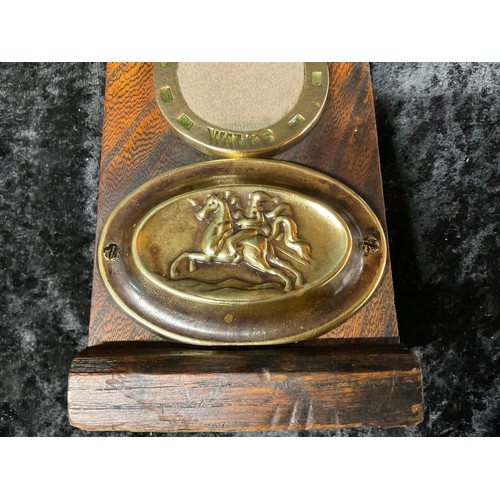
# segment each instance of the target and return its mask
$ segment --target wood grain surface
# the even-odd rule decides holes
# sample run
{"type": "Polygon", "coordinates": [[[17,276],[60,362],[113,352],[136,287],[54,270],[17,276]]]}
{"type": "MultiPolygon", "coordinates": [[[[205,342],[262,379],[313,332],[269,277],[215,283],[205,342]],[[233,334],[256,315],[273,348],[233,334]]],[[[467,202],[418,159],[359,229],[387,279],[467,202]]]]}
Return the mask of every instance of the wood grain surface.
{"type": "Polygon", "coordinates": [[[71,368],[68,397],[70,423],[79,428],[96,431],[178,432],[183,431],[220,432],[316,429],[365,426],[393,427],[415,425],[422,420],[422,393],[420,368],[414,355],[397,346],[347,347],[298,347],[239,349],[204,349],[184,347],[165,347],[165,342],[154,345],[138,342],[98,346],[87,349],[75,358],[71,368]]]}
{"type": "MultiPolygon", "coordinates": [[[[175,135],[161,115],[154,98],[152,83],[152,63],[108,63],[107,74],[97,221],[97,239],[110,212],[123,198],[146,181],[170,169],[209,159],[210,157],[190,147],[175,135]]],[[[330,67],[330,91],[324,112],[319,122],[308,136],[294,147],[275,157],[317,169],[340,180],[360,194],[370,205],[385,227],[384,206],[371,82],[368,63],[332,63],[330,67]]],[[[344,324],[317,340],[317,344],[337,342],[384,339],[389,342],[398,342],[398,335],[393,293],[391,269],[389,261],[385,275],[376,293],[364,307],[344,324]]],[[[138,325],[116,306],[106,290],[96,265],[94,273],[91,314],[89,332],[89,346],[106,342],[140,340],[146,341],[159,340],[158,336],[138,325]]]]}

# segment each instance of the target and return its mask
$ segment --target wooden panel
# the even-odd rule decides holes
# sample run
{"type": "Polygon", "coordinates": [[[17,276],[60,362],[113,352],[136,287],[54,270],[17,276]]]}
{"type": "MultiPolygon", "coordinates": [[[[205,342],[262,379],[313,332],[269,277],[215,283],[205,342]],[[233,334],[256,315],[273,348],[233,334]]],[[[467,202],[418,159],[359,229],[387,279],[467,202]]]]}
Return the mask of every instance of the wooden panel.
{"type": "MultiPolygon", "coordinates": [[[[152,63],[109,63],[107,70],[107,76],[97,223],[97,238],[111,211],[121,199],[147,180],[170,169],[210,158],[187,145],[171,131],[155,103],[152,86],[152,63]]],[[[330,65],[330,93],[323,116],[310,134],[293,148],[276,157],[314,168],[339,179],[363,196],[373,209],[385,226],[384,206],[371,82],[368,63],[336,63],[330,65]]],[[[321,338],[318,342],[357,339],[383,338],[393,342],[398,339],[390,263],[379,288],[368,304],[344,324],[321,338]]],[[[89,340],[89,346],[111,341],[144,340],[158,340],[158,337],[137,324],[116,307],[105,289],[96,266],[94,274],[89,340]]]]}
{"type": "Polygon", "coordinates": [[[383,346],[338,348],[324,347],[300,347],[241,349],[206,349],[166,346],[166,341],[153,345],[137,342],[110,344],[87,349],[74,359],[70,372],[68,397],[70,424],[86,430],[103,430],[170,432],[184,431],[213,432],[288,430],[370,426],[390,427],[416,425],[422,420],[422,394],[420,369],[416,357],[399,346],[383,346]]]}
{"type": "MultiPolygon", "coordinates": [[[[390,427],[415,425],[422,420],[422,397],[421,374],[416,357],[397,345],[387,345],[399,342],[395,312],[390,263],[379,288],[368,304],[344,324],[315,341],[293,346],[246,349],[204,349],[172,344],[143,329],[117,308],[105,289],[96,266],[94,276],[89,342],[90,347],[74,358],[69,379],[68,405],[71,424],[84,429],[165,432],[192,431],[199,432],[292,430],[366,426],[390,427]],[[341,348],[331,344],[351,344],[341,348]]],[[[109,63],[107,77],[97,224],[97,238],[111,210],[127,195],[146,181],[170,169],[206,160],[207,156],[188,146],[172,132],[157,108],[152,89],[152,63],[109,63]]],[[[365,198],[386,227],[371,82],[368,64],[335,63],[330,65],[330,93],[324,113],[317,126],[301,143],[277,157],[314,168],[341,180],[365,198]]]]}

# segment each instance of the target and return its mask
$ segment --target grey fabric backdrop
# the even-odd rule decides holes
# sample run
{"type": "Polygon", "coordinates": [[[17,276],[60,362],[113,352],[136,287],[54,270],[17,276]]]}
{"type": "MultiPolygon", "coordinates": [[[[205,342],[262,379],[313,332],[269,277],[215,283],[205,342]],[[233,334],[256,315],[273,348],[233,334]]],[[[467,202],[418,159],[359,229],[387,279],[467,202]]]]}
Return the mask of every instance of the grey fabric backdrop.
{"type": "MultiPolygon", "coordinates": [[[[500,64],[404,64],[372,63],[372,70],[397,306],[402,342],[411,347],[422,362],[425,389],[425,420],[418,428],[381,430],[369,429],[273,434],[315,436],[355,435],[442,436],[499,435],[500,425],[500,288],[499,284],[500,172],[500,64]]],[[[90,435],[69,427],[66,412],[67,373],[72,356],[85,347],[90,301],[105,69],[105,64],[0,64],[0,266],[1,306],[0,365],[0,436],[90,435]]]]}

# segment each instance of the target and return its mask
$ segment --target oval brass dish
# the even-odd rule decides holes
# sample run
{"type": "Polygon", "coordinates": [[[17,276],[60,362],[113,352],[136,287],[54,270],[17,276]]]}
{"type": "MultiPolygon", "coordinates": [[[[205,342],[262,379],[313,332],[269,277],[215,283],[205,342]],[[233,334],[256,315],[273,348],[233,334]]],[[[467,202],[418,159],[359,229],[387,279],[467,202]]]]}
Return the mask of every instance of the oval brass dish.
{"type": "Polygon", "coordinates": [[[364,201],[346,186],[327,176],[306,168],[288,163],[270,160],[237,159],[211,161],[173,170],[148,182],[132,193],[113,211],[102,232],[98,250],[99,267],[106,286],[118,305],[138,322],[153,331],[173,340],[205,345],[254,345],[286,343],[313,338],[330,330],[348,318],[368,300],[379,283],[385,267],[386,249],[385,237],[379,221],[364,201]]]}
{"type": "Polygon", "coordinates": [[[240,157],[269,156],[290,147],[305,136],[317,122],[325,105],[329,86],[328,63],[308,63],[155,63],[153,84],[156,100],[163,115],[180,137],[192,146],[208,154],[235,158],[240,157]]]}

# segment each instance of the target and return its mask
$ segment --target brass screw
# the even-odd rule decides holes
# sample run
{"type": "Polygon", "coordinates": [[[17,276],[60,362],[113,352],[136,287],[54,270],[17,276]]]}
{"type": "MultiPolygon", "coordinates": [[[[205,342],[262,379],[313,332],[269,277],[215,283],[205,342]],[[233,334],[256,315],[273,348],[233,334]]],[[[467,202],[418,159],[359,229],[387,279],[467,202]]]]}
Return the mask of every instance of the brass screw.
{"type": "Polygon", "coordinates": [[[372,236],[371,236],[364,238],[362,241],[362,248],[365,255],[366,255],[378,252],[380,248],[380,243],[378,239],[372,236]]]}
{"type": "Polygon", "coordinates": [[[119,256],[119,248],[117,244],[113,243],[111,243],[104,248],[103,253],[106,260],[110,261],[114,261],[118,260],[119,256]]]}

